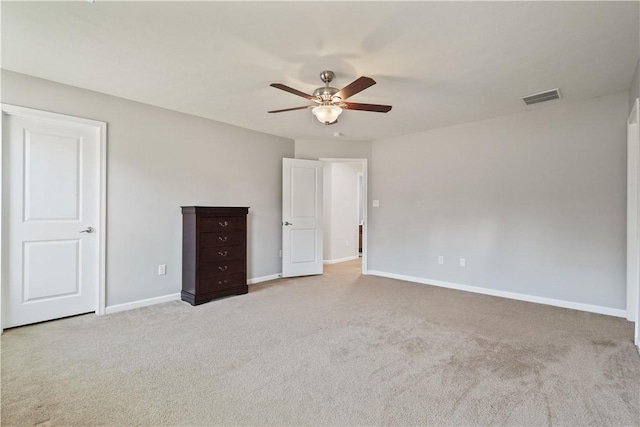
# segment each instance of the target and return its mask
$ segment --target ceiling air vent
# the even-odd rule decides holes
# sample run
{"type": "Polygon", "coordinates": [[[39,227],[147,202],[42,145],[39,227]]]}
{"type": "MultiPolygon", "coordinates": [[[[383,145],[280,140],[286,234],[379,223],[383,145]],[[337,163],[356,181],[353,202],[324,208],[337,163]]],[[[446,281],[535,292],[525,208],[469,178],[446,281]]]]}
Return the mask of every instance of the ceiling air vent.
{"type": "Polygon", "coordinates": [[[544,102],[552,100],[559,99],[561,96],[560,92],[558,88],[555,89],[523,97],[522,100],[528,105],[544,102]]]}

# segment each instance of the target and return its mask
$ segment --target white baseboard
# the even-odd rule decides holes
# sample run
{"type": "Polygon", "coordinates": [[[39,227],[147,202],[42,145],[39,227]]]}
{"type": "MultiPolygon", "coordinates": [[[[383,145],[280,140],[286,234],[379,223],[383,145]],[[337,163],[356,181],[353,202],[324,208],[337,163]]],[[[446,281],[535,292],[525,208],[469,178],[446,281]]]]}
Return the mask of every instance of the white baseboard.
{"type": "Polygon", "coordinates": [[[367,274],[383,277],[401,280],[423,284],[459,290],[481,294],[494,296],[523,301],[548,305],[577,310],[625,318],[626,316],[626,310],[612,308],[587,304],[568,301],[535,296],[480,287],[428,279],[372,270],[368,270],[367,274]]]}
{"type": "Polygon", "coordinates": [[[276,273],[278,274],[274,274],[255,278],[249,279],[247,280],[247,284],[250,285],[281,278],[281,273],[276,273]]]}
{"type": "Polygon", "coordinates": [[[105,314],[110,314],[114,313],[133,309],[157,304],[181,299],[180,293],[176,293],[163,296],[140,300],[132,302],[114,305],[106,307],[105,314]]]}
{"type": "MultiPolygon", "coordinates": [[[[157,304],[181,299],[181,293],[176,293],[163,296],[140,300],[127,303],[119,304],[106,307],[105,314],[109,314],[133,309],[157,304]]],[[[281,273],[265,276],[264,276],[247,280],[247,284],[254,284],[280,278],[281,273]]]]}
{"type": "Polygon", "coordinates": [[[349,261],[355,260],[359,258],[358,254],[357,256],[353,256],[336,259],[330,260],[324,260],[323,263],[326,264],[334,264],[349,261]]]}

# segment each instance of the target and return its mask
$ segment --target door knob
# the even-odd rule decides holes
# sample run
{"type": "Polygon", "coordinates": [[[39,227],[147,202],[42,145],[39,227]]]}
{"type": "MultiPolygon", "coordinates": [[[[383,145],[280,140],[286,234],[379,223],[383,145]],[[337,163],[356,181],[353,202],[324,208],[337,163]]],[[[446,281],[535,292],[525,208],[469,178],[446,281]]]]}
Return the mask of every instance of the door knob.
{"type": "Polygon", "coordinates": [[[285,226],[292,225],[294,224],[287,221],[284,223],[285,226]]]}
{"type": "Polygon", "coordinates": [[[80,233],[92,233],[94,232],[94,228],[90,226],[88,227],[84,230],[80,231],[80,233]]]}

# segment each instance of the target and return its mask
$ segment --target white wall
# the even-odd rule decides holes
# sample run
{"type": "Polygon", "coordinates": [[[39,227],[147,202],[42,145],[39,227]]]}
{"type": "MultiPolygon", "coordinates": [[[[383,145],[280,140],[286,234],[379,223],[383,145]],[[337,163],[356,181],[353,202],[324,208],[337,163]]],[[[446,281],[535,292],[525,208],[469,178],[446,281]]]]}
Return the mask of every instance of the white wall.
{"type": "Polygon", "coordinates": [[[373,142],[370,199],[380,199],[380,207],[369,209],[369,269],[396,274],[617,309],[625,310],[626,190],[626,127],[628,92],[578,102],[560,102],[535,111],[373,142]],[[458,260],[466,257],[467,267],[459,267],[458,260]],[[444,255],[445,265],[438,265],[437,258],[444,255]]]}
{"type": "Polygon", "coordinates": [[[343,260],[347,258],[357,257],[359,252],[358,237],[358,174],[364,171],[363,162],[327,162],[324,169],[326,177],[324,194],[325,198],[325,207],[328,201],[329,209],[325,208],[324,229],[324,261],[330,261],[343,260]]]}
{"type": "Polygon", "coordinates": [[[176,293],[181,290],[181,205],[250,206],[248,245],[248,278],[256,278],[280,273],[281,269],[278,253],[281,246],[281,158],[294,156],[294,141],[131,101],[2,70],[2,102],[108,122],[107,289],[107,306],[176,293]],[[167,264],[167,276],[157,276],[157,264],[167,264]]]}

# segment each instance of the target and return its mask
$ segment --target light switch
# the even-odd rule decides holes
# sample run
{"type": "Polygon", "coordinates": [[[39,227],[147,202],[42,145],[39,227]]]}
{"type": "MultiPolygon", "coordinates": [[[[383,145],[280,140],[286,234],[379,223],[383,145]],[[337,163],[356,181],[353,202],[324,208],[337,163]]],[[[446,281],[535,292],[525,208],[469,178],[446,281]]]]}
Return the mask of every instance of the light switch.
{"type": "Polygon", "coordinates": [[[372,206],[375,207],[379,207],[380,205],[380,204],[379,200],[373,200],[372,202],[372,206]]]}

